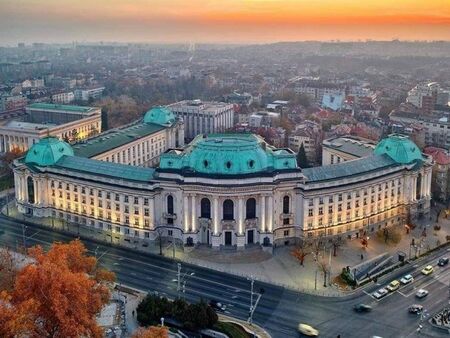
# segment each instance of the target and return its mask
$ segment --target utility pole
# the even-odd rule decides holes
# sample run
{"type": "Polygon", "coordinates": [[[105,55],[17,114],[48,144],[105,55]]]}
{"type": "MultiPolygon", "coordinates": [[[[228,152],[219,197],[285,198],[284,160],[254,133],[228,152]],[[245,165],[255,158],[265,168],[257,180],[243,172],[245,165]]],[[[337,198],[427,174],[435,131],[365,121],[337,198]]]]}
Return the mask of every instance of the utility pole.
{"type": "Polygon", "coordinates": [[[178,296],[179,298],[179,294],[181,285],[181,263],[177,263],[177,290],[178,296]]]}
{"type": "Polygon", "coordinates": [[[254,282],[254,278],[252,275],[250,280],[251,282],[251,289],[250,306],[250,312],[249,321],[250,325],[252,325],[253,309],[253,304],[254,282]]]}
{"type": "Polygon", "coordinates": [[[27,226],[26,227],[23,223],[22,225],[22,229],[23,245],[25,250],[27,246],[26,245],[26,235],[25,233],[27,226]]]}

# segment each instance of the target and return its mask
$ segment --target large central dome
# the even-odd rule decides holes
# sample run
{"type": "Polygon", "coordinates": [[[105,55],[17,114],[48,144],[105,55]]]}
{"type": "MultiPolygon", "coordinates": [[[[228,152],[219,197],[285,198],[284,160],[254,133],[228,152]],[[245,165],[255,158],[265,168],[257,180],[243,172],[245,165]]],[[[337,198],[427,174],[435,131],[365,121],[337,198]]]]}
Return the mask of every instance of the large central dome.
{"type": "Polygon", "coordinates": [[[251,134],[214,134],[207,137],[203,136],[197,137],[183,152],[174,150],[162,155],[160,166],[161,169],[184,169],[200,173],[210,174],[233,175],[256,173],[256,172],[289,169],[293,169],[297,168],[295,155],[292,151],[285,149],[276,149],[269,146],[261,138],[251,134]]]}
{"type": "Polygon", "coordinates": [[[408,136],[400,134],[392,134],[379,142],[373,152],[377,155],[381,155],[385,154],[398,163],[404,164],[408,164],[418,160],[423,160],[422,154],[420,150],[415,143],[408,138],[408,136]]]}

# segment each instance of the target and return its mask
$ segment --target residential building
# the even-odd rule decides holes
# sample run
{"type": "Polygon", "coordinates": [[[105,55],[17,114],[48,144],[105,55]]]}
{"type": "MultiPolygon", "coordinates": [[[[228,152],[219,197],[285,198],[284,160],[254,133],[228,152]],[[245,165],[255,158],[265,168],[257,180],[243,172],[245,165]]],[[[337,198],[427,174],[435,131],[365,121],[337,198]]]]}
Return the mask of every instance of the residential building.
{"type": "Polygon", "coordinates": [[[438,200],[444,202],[448,201],[450,197],[450,157],[448,153],[445,149],[434,147],[427,147],[424,149],[424,153],[431,156],[433,160],[432,182],[431,189],[433,198],[438,200]]]}
{"type": "Polygon", "coordinates": [[[431,113],[435,107],[437,101],[438,93],[440,90],[440,85],[436,82],[430,82],[426,83],[421,83],[417,84],[414,88],[409,91],[406,100],[406,102],[410,103],[416,107],[420,109],[425,113],[431,113]]]}
{"type": "Polygon", "coordinates": [[[106,87],[100,86],[97,87],[85,88],[74,89],[74,94],[75,100],[80,101],[88,101],[91,99],[96,99],[101,97],[105,88],[106,87]]]}
{"type": "Polygon", "coordinates": [[[75,96],[73,92],[60,92],[62,93],[57,93],[52,95],[51,98],[53,103],[64,104],[68,104],[74,101],[75,100],[75,96]]]}

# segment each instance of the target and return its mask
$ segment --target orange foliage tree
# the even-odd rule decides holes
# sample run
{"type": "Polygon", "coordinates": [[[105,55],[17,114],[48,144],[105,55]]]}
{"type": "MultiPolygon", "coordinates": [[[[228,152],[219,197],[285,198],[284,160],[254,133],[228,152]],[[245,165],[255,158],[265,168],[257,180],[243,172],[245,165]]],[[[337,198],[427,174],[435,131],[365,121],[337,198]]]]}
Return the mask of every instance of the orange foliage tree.
{"type": "Polygon", "coordinates": [[[40,246],[29,249],[29,255],[34,261],[20,270],[16,278],[13,291],[8,292],[4,291],[0,296],[0,337],[28,337],[32,338],[43,337],[74,337],[102,337],[102,331],[96,323],[95,317],[109,300],[110,296],[110,283],[114,281],[114,274],[98,267],[96,258],[86,255],[86,248],[78,239],[67,244],[55,243],[46,254],[40,246]]]}
{"type": "Polygon", "coordinates": [[[167,327],[163,326],[164,327],[158,326],[151,326],[147,328],[139,328],[132,336],[132,338],[168,338],[168,331],[167,327]]]}

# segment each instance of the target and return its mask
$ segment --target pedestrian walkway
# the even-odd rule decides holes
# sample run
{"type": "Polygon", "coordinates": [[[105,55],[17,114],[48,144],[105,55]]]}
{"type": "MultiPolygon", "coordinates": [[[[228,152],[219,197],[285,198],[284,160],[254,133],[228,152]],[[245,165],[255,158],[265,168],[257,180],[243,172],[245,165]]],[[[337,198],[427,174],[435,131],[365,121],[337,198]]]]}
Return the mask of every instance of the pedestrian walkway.
{"type": "Polygon", "coordinates": [[[259,338],[271,338],[270,334],[263,328],[255,324],[251,324],[245,321],[237,319],[232,317],[226,316],[222,314],[218,314],[219,320],[219,321],[226,322],[234,323],[239,325],[244,328],[247,332],[259,338]]]}

